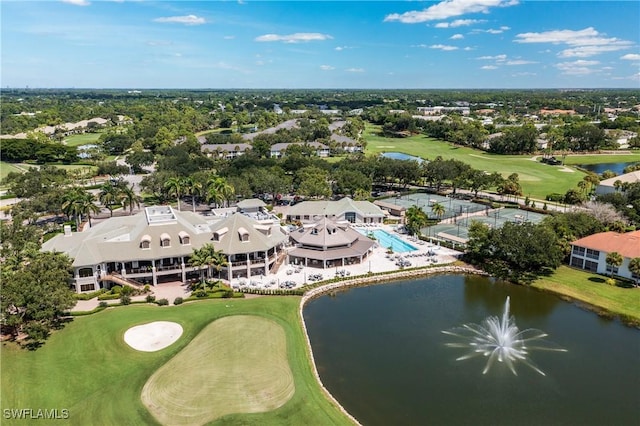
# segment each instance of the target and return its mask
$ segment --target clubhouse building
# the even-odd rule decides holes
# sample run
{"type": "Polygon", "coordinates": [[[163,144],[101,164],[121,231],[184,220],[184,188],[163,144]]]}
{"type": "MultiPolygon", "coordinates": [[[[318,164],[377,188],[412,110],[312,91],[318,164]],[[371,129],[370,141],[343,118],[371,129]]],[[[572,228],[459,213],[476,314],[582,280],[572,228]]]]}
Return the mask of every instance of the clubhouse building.
{"type": "Polygon", "coordinates": [[[376,243],[371,239],[353,229],[345,222],[338,222],[325,217],[314,224],[303,226],[289,235],[295,247],[288,252],[288,261],[292,264],[323,268],[323,269],[360,263],[370,254],[376,243]]]}
{"type": "Polygon", "coordinates": [[[200,277],[200,270],[208,267],[193,267],[188,264],[194,249],[210,244],[227,256],[227,264],[221,272],[221,277],[230,280],[236,277],[249,277],[255,275],[267,275],[278,260],[282,261],[288,236],[277,221],[259,221],[241,213],[235,213],[223,218],[214,218],[211,222],[203,216],[189,212],[176,212],[169,206],[152,206],[135,215],[108,219],[84,232],[74,233],[67,227],[64,233],[53,238],[43,244],[42,250],[64,252],[73,259],[73,286],[77,292],[87,292],[110,286],[114,283],[123,284],[158,284],[171,281],[186,281],[200,277]]]}
{"type": "Polygon", "coordinates": [[[287,220],[291,222],[298,221],[302,223],[315,223],[322,217],[334,220],[338,222],[343,221],[351,223],[378,224],[382,224],[386,214],[380,207],[368,201],[355,201],[348,197],[335,201],[305,201],[290,207],[287,216],[287,220]]]}

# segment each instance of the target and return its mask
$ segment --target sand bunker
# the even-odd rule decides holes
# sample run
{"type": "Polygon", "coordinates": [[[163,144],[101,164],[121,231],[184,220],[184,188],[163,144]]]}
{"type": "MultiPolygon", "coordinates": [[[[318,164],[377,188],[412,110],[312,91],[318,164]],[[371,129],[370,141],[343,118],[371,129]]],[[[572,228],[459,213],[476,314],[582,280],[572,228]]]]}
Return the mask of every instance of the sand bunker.
{"type": "Polygon", "coordinates": [[[127,344],[138,351],[151,352],[157,351],[167,347],[174,343],[183,333],[183,328],[177,322],[157,321],[151,323],[135,326],[127,330],[124,335],[124,339],[127,344]]]}

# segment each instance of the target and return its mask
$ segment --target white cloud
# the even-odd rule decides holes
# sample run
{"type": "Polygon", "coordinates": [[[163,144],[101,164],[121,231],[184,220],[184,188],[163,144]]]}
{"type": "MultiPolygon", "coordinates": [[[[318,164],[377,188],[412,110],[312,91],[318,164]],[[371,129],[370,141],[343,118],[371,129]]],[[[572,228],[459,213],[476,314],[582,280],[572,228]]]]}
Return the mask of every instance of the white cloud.
{"type": "Polygon", "coordinates": [[[437,44],[433,44],[435,45],[430,45],[429,48],[433,49],[437,49],[445,51],[451,51],[459,49],[457,48],[459,47],[449,45],[437,44]]]}
{"type": "Polygon", "coordinates": [[[461,34],[455,34],[449,38],[452,40],[455,40],[464,39],[464,36],[461,34]]]}
{"type": "Polygon", "coordinates": [[[441,22],[436,24],[435,27],[438,28],[455,28],[463,26],[469,26],[474,24],[486,22],[485,20],[467,19],[460,19],[450,22],[441,22]]]}
{"type": "Polygon", "coordinates": [[[491,34],[500,34],[504,32],[506,30],[502,28],[498,28],[500,29],[489,29],[485,30],[486,33],[491,34]]]}
{"type": "Polygon", "coordinates": [[[506,54],[499,54],[501,55],[489,56],[482,56],[475,59],[482,60],[491,60],[502,61],[506,60],[507,56],[506,54]]]}
{"type": "Polygon", "coordinates": [[[558,56],[567,58],[574,57],[589,57],[594,56],[601,53],[617,51],[629,48],[630,44],[628,45],[614,44],[613,45],[591,46],[583,46],[575,48],[566,49],[558,53],[558,56]]]}
{"type": "Polygon", "coordinates": [[[314,41],[321,41],[334,38],[332,36],[324,34],[318,33],[295,33],[293,34],[285,35],[271,34],[267,34],[256,37],[254,41],[261,42],[277,42],[294,43],[314,41]]]}
{"type": "Polygon", "coordinates": [[[512,74],[513,77],[532,76],[536,76],[537,74],[538,73],[530,72],[519,72],[517,73],[512,74]]]}
{"type": "Polygon", "coordinates": [[[484,65],[486,66],[482,66],[481,69],[486,70],[493,70],[498,68],[497,66],[491,65],[484,65]]]}
{"type": "Polygon", "coordinates": [[[328,65],[321,65],[320,68],[321,69],[325,71],[327,71],[334,70],[335,68],[335,67],[328,65]]]}
{"type": "Polygon", "coordinates": [[[522,65],[533,64],[538,63],[534,61],[522,60],[509,60],[505,62],[505,65],[512,65],[510,66],[518,65],[522,65]]]}
{"type": "Polygon", "coordinates": [[[154,22],[163,23],[176,23],[188,25],[199,25],[207,23],[204,18],[193,15],[186,15],[184,16],[179,16],[163,17],[154,19],[154,22]]]}
{"type": "Polygon", "coordinates": [[[565,44],[571,47],[558,53],[558,57],[590,57],[605,52],[609,52],[621,50],[629,48],[634,44],[631,41],[623,40],[613,37],[607,37],[595,30],[592,26],[584,29],[576,31],[572,30],[555,30],[538,33],[523,33],[516,35],[515,42],[522,43],[542,43],[565,44]]]}
{"type": "Polygon", "coordinates": [[[345,70],[348,72],[358,73],[362,73],[366,71],[362,68],[349,68],[345,70]]]}
{"type": "Polygon", "coordinates": [[[387,15],[384,20],[385,22],[392,21],[398,21],[402,23],[418,23],[436,20],[442,20],[457,16],[473,13],[488,13],[490,8],[497,7],[506,7],[518,4],[518,0],[445,0],[420,11],[411,11],[400,14],[396,13],[387,15]]]}
{"type": "Polygon", "coordinates": [[[226,40],[230,40],[235,39],[235,36],[233,35],[226,35],[228,36],[224,36],[223,39],[226,40]]]}
{"type": "Polygon", "coordinates": [[[353,47],[352,46],[348,46],[344,45],[346,46],[339,46],[335,47],[335,49],[333,50],[340,51],[348,49],[353,49],[353,47]]]}
{"type": "Polygon", "coordinates": [[[475,49],[473,48],[468,46],[463,49],[465,51],[471,51],[475,49]]]}
{"type": "Polygon", "coordinates": [[[72,4],[72,5],[81,6],[86,6],[90,5],[90,2],[86,0],[62,0],[63,3],[72,4]]]}
{"type": "Polygon", "coordinates": [[[628,60],[640,60],[640,54],[627,54],[623,56],[619,59],[628,60]]]}
{"type": "Polygon", "coordinates": [[[559,69],[563,74],[568,75],[586,75],[591,74],[598,71],[590,67],[600,64],[600,61],[577,60],[570,62],[564,62],[556,64],[555,67],[559,69]]]}

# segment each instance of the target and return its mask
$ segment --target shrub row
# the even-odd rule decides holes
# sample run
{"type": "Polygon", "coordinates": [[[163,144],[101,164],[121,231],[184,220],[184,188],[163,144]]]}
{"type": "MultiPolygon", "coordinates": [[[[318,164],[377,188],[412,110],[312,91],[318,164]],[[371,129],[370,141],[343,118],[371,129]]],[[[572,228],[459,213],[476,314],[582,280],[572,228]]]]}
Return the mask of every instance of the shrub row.
{"type": "Polygon", "coordinates": [[[101,295],[107,291],[107,290],[103,288],[93,292],[87,293],[82,293],[78,294],[78,293],[74,294],[74,298],[77,300],[88,300],[92,299],[101,295]]]}

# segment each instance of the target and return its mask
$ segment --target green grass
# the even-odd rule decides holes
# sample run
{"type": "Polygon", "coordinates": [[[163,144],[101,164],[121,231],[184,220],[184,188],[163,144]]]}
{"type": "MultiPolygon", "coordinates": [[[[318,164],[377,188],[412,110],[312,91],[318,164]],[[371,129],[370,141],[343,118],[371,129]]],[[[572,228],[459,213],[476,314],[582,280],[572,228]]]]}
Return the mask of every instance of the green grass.
{"type": "Polygon", "coordinates": [[[640,324],[640,289],[606,285],[606,277],[566,266],[561,266],[551,276],[541,278],[535,281],[532,286],[542,290],[551,292],[583,302],[594,307],[600,308],[613,314],[621,316],[640,324]]]}
{"type": "Polygon", "coordinates": [[[67,146],[80,146],[88,144],[95,144],[98,140],[102,133],[84,133],[82,134],[76,134],[68,136],[64,139],[67,146]]]}
{"type": "Polygon", "coordinates": [[[193,339],[189,345],[152,375],[143,388],[142,395],[143,402],[161,423],[174,425],[201,424],[220,418],[227,414],[268,412],[285,404],[293,395],[295,391],[292,373],[287,360],[286,336],[283,328],[272,320],[252,315],[235,315],[219,319],[211,323],[193,339]]]}
{"type": "MultiPolygon", "coordinates": [[[[445,159],[456,159],[464,162],[477,169],[489,172],[498,172],[506,177],[512,173],[518,173],[524,196],[540,199],[551,193],[565,193],[568,189],[577,187],[577,183],[583,179],[584,173],[573,168],[546,165],[534,160],[532,155],[504,155],[492,154],[466,147],[459,147],[446,142],[427,137],[423,135],[417,135],[406,138],[387,138],[379,135],[380,126],[367,124],[364,135],[367,142],[366,154],[374,154],[388,152],[400,152],[431,160],[439,156],[445,159]],[[574,172],[562,171],[568,169],[574,172]]],[[[640,161],[640,154],[633,155],[571,156],[567,157],[567,164],[586,164],[611,162],[628,161],[640,161]]]]}
{"type": "Polygon", "coordinates": [[[6,178],[9,173],[14,172],[19,173],[23,173],[25,169],[30,166],[23,164],[14,164],[3,161],[0,161],[0,179],[6,178]]]}
{"type": "MultiPolygon", "coordinates": [[[[265,413],[227,415],[214,424],[307,425],[350,425],[349,420],[325,398],[313,375],[308,352],[298,313],[300,297],[287,296],[236,300],[210,300],[169,307],[131,305],[126,307],[112,308],[90,316],[77,318],[50,337],[43,347],[33,352],[20,349],[10,343],[3,343],[0,371],[1,408],[65,408],[69,410],[68,423],[76,425],[91,425],[158,424],[141,402],[141,392],[145,383],[154,373],[182,350],[212,321],[230,315],[255,315],[275,321],[285,332],[289,365],[293,375],[295,390],[293,397],[280,408],[265,413]],[[161,351],[148,353],[135,351],[124,342],[123,335],[129,327],[158,320],[173,321],[182,325],[184,333],[176,343],[161,351]]],[[[24,424],[26,422],[3,420],[2,424],[24,424]]]]}

